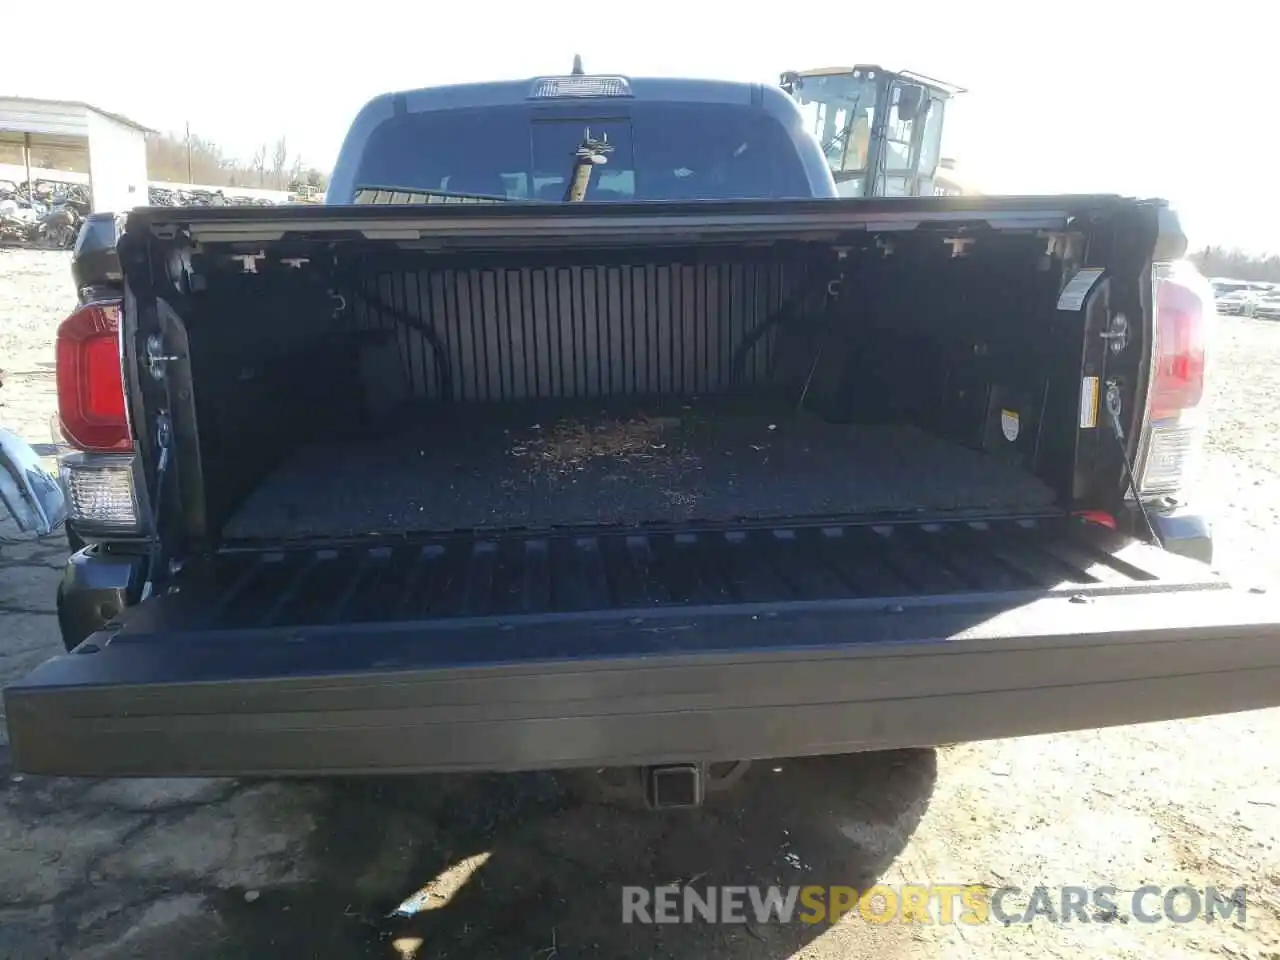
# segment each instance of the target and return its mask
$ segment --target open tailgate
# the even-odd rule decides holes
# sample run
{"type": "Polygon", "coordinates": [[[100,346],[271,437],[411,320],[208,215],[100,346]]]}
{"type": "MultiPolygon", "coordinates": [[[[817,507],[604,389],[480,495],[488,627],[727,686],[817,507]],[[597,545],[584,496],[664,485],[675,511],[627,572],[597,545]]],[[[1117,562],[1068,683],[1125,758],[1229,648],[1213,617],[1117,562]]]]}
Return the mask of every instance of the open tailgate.
{"type": "Polygon", "coordinates": [[[117,628],[47,662],[4,693],[16,769],[50,774],[253,775],[566,767],[776,757],[936,744],[1228,712],[1280,704],[1280,606],[1272,594],[1235,589],[1200,565],[1089,525],[1060,518],[891,525],[766,526],[731,530],[438,537],[388,546],[230,552],[187,566],[175,591],[127,611],[117,628]]]}

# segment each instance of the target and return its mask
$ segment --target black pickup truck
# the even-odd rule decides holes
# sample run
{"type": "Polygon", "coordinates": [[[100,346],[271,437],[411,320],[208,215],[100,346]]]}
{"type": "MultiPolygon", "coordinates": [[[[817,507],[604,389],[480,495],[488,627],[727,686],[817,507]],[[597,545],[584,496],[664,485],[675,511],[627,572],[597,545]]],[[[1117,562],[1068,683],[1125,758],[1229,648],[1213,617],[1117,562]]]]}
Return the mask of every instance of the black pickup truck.
{"type": "Polygon", "coordinates": [[[696,804],[714,766],[734,761],[935,744],[1242,710],[1280,703],[1280,606],[1270,594],[1237,588],[1209,572],[1209,529],[1178,497],[1199,429],[1214,302],[1206,282],[1180,260],[1186,242],[1164,203],[1105,196],[837,199],[821,153],[783,93],[754,85],[575,77],[419,91],[375,99],[352,125],[325,206],[136,210],[118,240],[122,293],[85,304],[58,331],[58,389],[63,432],[78,451],[62,464],[70,521],[88,546],[72,555],[57,599],[67,650],[4,692],[15,767],[26,772],[92,775],[282,775],[586,767],[640,769],[655,806],[696,804]],[[609,149],[580,203],[562,203],[584,133],[609,149]]]}

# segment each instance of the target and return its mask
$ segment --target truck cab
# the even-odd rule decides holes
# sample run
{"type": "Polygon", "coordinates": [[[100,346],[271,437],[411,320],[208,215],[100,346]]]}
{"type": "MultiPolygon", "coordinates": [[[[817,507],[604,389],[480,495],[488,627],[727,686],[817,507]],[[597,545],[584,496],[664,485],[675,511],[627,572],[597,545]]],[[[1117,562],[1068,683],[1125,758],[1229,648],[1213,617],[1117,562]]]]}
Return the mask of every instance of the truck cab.
{"type": "Polygon", "coordinates": [[[563,199],[577,149],[585,134],[609,143],[611,150],[593,179],[585,199],[594,202],[825,198],[837,196],[834,179],[821,150],[805,129],[799,107],[783,90],[766,85],[707,80],[574,75],[529,80],[457,85],[386,94],[371,101],[355,118],[339,155],[326,196],[328,204],[361,202],[372,193],[412,192],[551,203],[563,199]]]}

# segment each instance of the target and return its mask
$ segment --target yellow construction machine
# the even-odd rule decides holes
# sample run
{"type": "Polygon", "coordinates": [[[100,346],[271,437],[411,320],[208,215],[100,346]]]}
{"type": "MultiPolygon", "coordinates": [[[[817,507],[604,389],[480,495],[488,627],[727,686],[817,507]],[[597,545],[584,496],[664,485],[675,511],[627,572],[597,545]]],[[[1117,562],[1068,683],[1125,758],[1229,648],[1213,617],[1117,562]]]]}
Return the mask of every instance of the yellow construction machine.
{"type": "Polygon", "coordinates": [[[912,71],[890,71],[874,64],[849,67],[832,67],[786,72],[781,76],[781,87],[795,99],[805,116],[808,127],[821,144],[842,196],[925,196],[973,193],[956,170],[954,162],[941,157],[943,124],[949,101],[965,89],[912,71]]]}

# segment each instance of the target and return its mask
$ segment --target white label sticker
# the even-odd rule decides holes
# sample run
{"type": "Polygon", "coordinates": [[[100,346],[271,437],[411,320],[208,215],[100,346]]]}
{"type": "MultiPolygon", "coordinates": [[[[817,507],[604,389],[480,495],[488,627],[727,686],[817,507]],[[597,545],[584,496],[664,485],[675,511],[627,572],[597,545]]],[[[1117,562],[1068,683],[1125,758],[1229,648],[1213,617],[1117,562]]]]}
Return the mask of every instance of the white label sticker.
{"type": "Polygon", "coordinates": [[[1099,378],[1095,376],[1087,376],[1082,379],[1079,425],[1081,429],[1092,429],[1096,427],[1097,422],[1099,395],[1099,378]]]}
{"type": "Polygon", "coordinates": [[[1016,441],[1019,433],[1019,417],[1017,411],[1005,410],[1001,410],[1001,426],[1004,437],[1011,442],[1016,441]]]}
{"type": "Polygon", "coordinates": [[[1103,273],[1102,268],[1090,268],[1079,270],[1063,289],[1058,300],[1057,309],[1063,311],[1077,311],[1081,309],[1086,298],[1103,273]]]}

